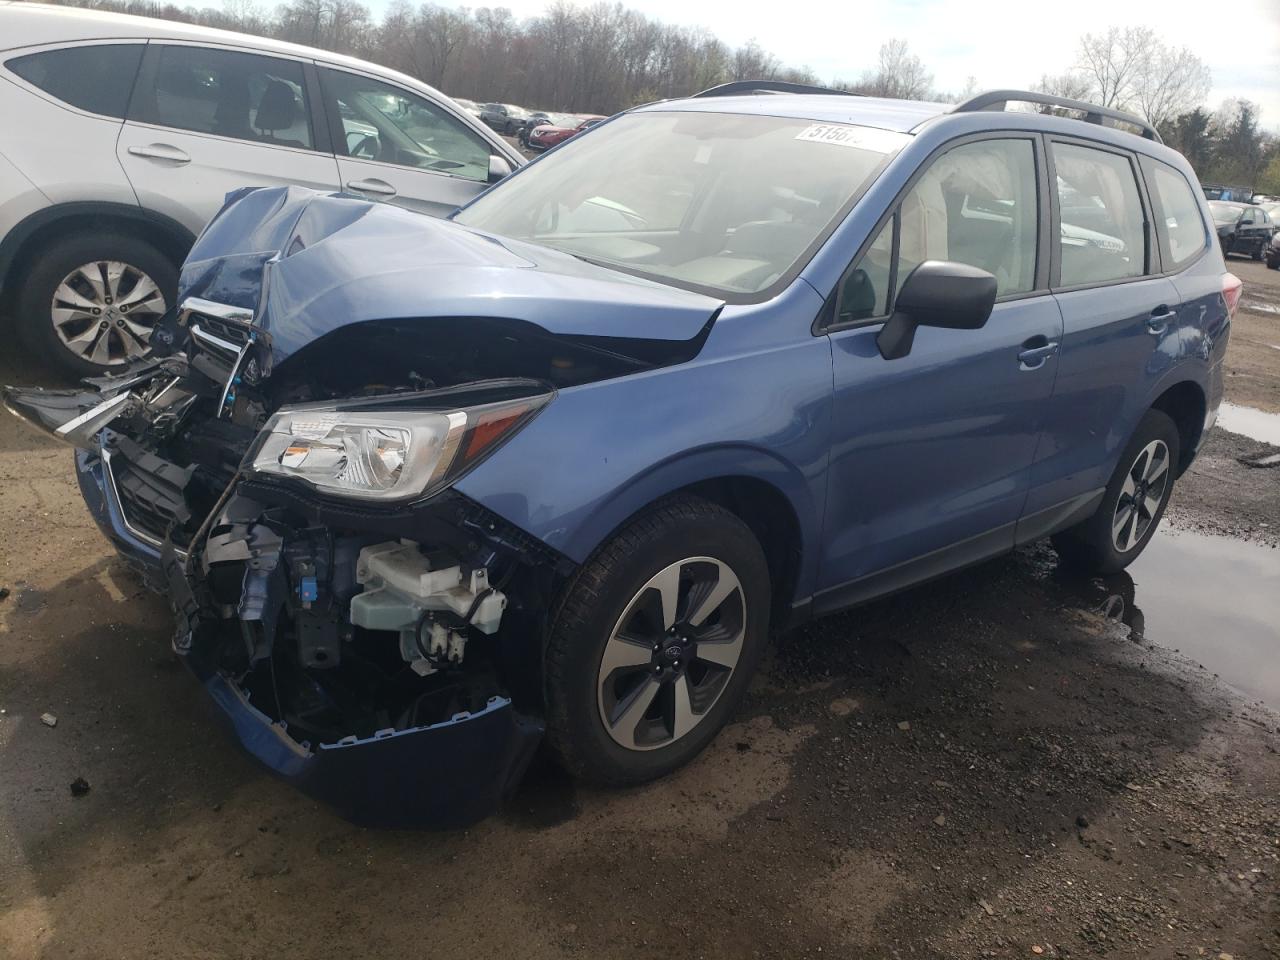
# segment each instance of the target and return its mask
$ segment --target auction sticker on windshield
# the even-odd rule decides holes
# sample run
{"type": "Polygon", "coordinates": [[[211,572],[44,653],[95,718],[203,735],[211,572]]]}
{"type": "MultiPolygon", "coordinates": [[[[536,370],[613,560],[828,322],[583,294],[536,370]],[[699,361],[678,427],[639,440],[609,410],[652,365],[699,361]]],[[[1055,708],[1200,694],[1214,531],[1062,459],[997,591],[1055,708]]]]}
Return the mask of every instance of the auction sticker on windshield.
{"type": "Polygon", "coordinates": [[[799,140],[824,143],[886,152],[900,147],[907,137],[896,132],[844,124],[818,123],[809,126],[796,135],[794,139],[799,140]]]}

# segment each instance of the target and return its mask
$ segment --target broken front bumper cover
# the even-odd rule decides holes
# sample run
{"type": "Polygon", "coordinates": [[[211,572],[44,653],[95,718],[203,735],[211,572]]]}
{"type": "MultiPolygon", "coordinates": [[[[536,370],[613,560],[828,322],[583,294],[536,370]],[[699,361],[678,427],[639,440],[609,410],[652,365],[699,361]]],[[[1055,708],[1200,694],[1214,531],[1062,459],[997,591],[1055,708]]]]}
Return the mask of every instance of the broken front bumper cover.
{"type": "Polygon", "coordinates": [[[543,732],[541,723],[515,711],[510,699],[495,696],[481,712],[460,714],[441,723],[411,729],[382,731],[364,739],[353,737],[315,747],[292,740],[283,726],[256,709],[236,683],[215,671],[203,677],[204,688],[220,708],[243,746],[272,772],[359,825],[383,827],[444,829],[469,825],[495,812],[523,775],[543,732]]]}
{"type": "MultiPolygon", "coordinates": [[[[175,651],[202,684],[242,745],[273,773],[357,824],[380,827],[448,829],[476,822],[495,812],[521,779],[544,733],[541,721],[518,712],[510,698],[493,695],[481,708],[460,712],[437,722],[317,743],[294,739],[286,724],[276,721],[252,702],[250,694],[233,677],[204,663],[195,635],[197,623],[211,621],[196,599],[201,591],[187,568],[186,553],[156,535],[130,514],[121,496],[119,481],[109,431],[99,435],[91,447],[76,445],[74,466],[85,503],[97,525],[124,557],[141,569],[150,584],[167,593],[176,615],[175,651]]],[[[25,404],[23,417],[59,437],[58,427],[80,414],[81,404],[41,395],[39,420],[25,404]]],[[[11,393],[5,397],[14,408],[22,398],[11,393]]],[[[164,487],[164,478],[155,478],[153,492],[164,487]]],[[[127,468],[136,473],[136,461],[127,468]]]]}

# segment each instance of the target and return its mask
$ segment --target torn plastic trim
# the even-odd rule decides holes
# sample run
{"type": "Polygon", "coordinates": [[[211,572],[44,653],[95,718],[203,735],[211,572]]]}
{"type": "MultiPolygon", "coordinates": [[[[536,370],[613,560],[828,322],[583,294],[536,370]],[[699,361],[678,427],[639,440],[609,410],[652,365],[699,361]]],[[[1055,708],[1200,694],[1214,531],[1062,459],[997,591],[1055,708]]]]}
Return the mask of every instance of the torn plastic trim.
{"type": "Polygon", "coordinates": [[[472,824],[494,813],[519,782],[533,756],[544,729],[541,721],[517,712],[509,698],[493,696],[481,711],[461,713],[441,722],[403,730],[383,730],[365,738],[349,737],[333,743],[313,745],[293,740],[286,728],[257,709],[235,683],[217,671],[202,677],[206,691],[221,710],[241,744],[275,775],[328,805],[345,818],[360,825],[397,828],[455,828],[472,824]]]}

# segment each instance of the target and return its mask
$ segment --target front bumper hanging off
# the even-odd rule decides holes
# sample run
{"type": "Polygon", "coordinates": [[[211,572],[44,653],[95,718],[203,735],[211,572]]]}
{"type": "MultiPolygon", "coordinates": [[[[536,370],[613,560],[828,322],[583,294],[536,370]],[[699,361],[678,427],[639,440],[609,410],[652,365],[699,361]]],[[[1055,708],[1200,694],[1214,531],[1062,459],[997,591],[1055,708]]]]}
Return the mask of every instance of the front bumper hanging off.
{"type": "MultiPolygon", "coordinates": [[[[208,654],[211,643],[244,630],[247,621],[215,610],[200,564],[191,562],[186,551],[160,535],[157,517],[182,508],[183,469],[139,448],[130,440],[103,429],[89,446],[75,450],[76,475],[84,500],[96,524],[126,559],[140,569],[150,585],[167,593],[176,618],[174,649],[204,687],[242,745],[274,774],[353,821],[368,826],[450,828],[471,824],[493,813],[519,782],[541,738],[542,721],[517,710],[510,696],[494,695],[478,706],[424,724],[314,742],[291,734],[290,725],[268,715],[270,707],[231,674],[215,665],[208,654]]],[[[84,406],[54,392],[6,390],[6,406],[25,419],[52,433],[84,406]]],[[[281,600],[270,592],[289,588],[285,581],[251,576],[252,557],[246,562],[239,611],[254,609],[256,618],[281,600]]],[[[231,492],[226,507],[234,511],[237,495],[231,492]]]]}

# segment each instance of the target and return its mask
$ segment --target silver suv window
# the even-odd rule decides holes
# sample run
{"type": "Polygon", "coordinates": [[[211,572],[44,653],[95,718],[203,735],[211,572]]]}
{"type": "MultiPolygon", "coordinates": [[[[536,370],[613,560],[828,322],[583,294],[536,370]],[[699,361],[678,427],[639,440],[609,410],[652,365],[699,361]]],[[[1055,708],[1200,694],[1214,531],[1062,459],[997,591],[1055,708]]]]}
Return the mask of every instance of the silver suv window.
{"type": "Polygon", "coordinates": [[[192,131],[281,146],[310,149],[314,147],[302,65],[294,61],[234,51],[190,46],[167,46],[160,49],[152,84],[140,84],[129,114],[133,120],[192,131]]]}
{"type": "Polygon", "coordinates": [[[337,152],[354,158],[379,161],[483,181],[487,180],[492,146],[443,108],[397,87],[367,77],[335,70],[321,69],[321,81],[331,118],[335,115],[342,131],[335,145],[337,152]]]}
{"type": "Polygon", "coordinates": [[[56,98],[74,107],[105,116],[120,118],[125,116],[144,47],[140,44],[97,44],[50,50],[12,58],[5,64],[13,73],[56,98]]]}

